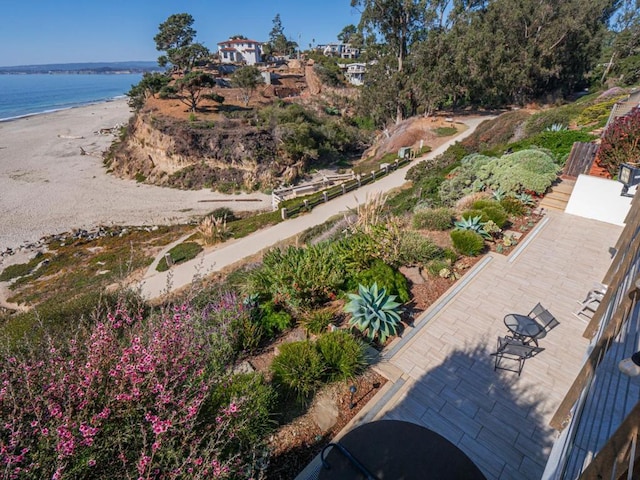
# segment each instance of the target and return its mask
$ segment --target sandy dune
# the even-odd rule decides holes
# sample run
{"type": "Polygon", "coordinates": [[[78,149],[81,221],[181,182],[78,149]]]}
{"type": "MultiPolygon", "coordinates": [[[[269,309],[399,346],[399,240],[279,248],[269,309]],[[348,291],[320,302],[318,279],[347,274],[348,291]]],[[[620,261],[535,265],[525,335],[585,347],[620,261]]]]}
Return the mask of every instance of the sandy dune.
{"type": "Polygon", "coordinates": [[[197,191],[185,191],[139,184],[134,181],[121,180],[105,172],[101,156],[113,140],[113,135],[99,133],[101,129],[107,129],[127,121],[130,115],[126,101],[120,100],[0,123],[0,252],[9,247],[14,248],[45,236],[79,228],[90,229],[99,225],[143,225],[166,224],[184,221],[197,214],[204,214],[223,205],[238,210],[257,210],[270,208],[270,197],[259,193],[248,195],[222,195],[205,190],[197,191]],[[260,201],[243,201],[253,198],[260,201]]]}

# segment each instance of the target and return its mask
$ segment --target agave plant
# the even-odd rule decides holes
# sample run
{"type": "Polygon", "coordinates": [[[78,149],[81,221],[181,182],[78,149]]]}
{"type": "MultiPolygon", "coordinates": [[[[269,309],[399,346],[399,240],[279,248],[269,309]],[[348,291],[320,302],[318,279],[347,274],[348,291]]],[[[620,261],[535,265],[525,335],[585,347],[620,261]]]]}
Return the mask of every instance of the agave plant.
{"type": "Polygon", "coordinates": [[[455,230],[469,230],[474,231],[479,234],[486,239],[491,239],[491,236],[484,228],[485,223],[481,222],[482,216],[475,216],[477,217],[462,218],[461,220],[454,222],[455,230]]]}
{"type": "Polygon", "coordinates": [[[536,205],[535,204],[535,202],[530,194],[528,194],[523,192],[515,195],[515,198],[520,201],[523,205],[530,206],[536,205]]]}
{"type": "Polygon", "coordinates": [[[568,127],[560,123],[554,123],[546,128],[545,131],[552,132],[556,132],[568,130],[568,127]]]}
{"type": "Polygon", "coordinates": [[[492,198],[497,201],[501,201],[502,200],[506,197],[506,193],[505,191],[501,189],[497,189],[492,192],[492,198]]]}
{"type": "Polygon", "coordinates": [[[344,311],[353,314],[348,325],[357,327],[361,332],[366,333],[371,342],[377,336],[380,344],[384,344],[387,339],[390,335],[396,335],[400,319],[400,303],[395,301],[396,295],[388,295],[384,288],[379,288],[375,282],[372,286],[366,287],[360,284],[358,294],[348,294],[350,301],[344,306],[344,311]]]}

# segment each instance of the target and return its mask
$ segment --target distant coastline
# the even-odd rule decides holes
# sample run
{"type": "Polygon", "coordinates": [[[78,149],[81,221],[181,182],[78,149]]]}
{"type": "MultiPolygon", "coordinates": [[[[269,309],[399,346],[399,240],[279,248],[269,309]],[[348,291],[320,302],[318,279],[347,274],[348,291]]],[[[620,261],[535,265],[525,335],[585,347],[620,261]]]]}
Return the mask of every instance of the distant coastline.
{"type": "Polygon", "coordinates": [[[144,61],[132,61],[130,62],[101,62],[79,63],[51,64],[34,65],[0,66],[0,75],[53,74],[113,74],[117,75],[122,74],[142,74],[148,72],[160,72],[164,70],[158,66],[156,62],[144,61]]]}

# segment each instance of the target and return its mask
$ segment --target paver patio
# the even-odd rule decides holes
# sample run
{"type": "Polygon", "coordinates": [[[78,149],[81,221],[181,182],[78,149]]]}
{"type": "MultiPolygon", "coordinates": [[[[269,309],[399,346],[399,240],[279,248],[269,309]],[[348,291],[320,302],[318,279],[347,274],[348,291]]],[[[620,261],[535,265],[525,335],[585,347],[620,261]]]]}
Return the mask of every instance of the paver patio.
{"type": "Polygon", "coordinates": [[[481,469],[488,479],[540,479],[556,433],[547,424],[580,369],[589,343],[582,335],[586,323],[572,314],[593,283],[602,279],[611,261],[610,248],[614,246],[622,229],[617,226],[558,212],[549,212],[539,225],[509,257],[493,254],[466,276],[473,276],[443,303],[434,305],[415,322],[415,332],[409,330],[395,348],[390,349],[379,367],[398,371],[397,385],[401,385],[379,411],[375,419],[400,419],[423,425],[441,434],[461,448],[481,469]],[[545,350],[533,359],[527,360],[521,376],[507,371],[494,371],[490,352],[495,351],[497,337],[508,333],[502,319],[508,313],[527,313],[538,301],[548,308],[561,323],[539,342],[545,350]]]}

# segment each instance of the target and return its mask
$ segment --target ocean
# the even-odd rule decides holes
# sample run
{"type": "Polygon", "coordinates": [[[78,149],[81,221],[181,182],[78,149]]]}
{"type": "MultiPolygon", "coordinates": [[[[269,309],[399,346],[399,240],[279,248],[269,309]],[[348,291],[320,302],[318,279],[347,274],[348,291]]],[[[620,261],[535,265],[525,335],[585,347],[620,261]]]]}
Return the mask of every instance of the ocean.
{"type": "Polygon", "coordinates": [[[76,107],[122,97],[130,90],[131,86],[139,82],[142,74],[0,74],[0,121],[76,107]]]}

